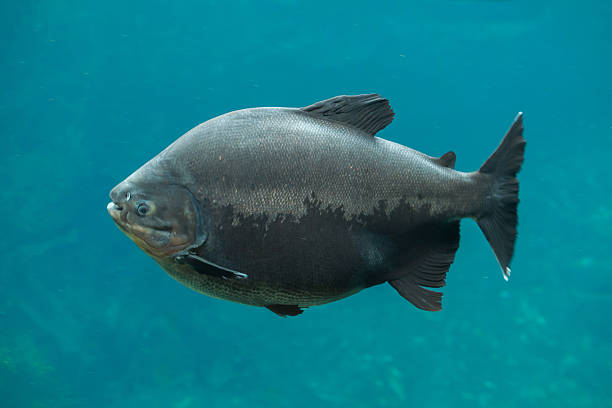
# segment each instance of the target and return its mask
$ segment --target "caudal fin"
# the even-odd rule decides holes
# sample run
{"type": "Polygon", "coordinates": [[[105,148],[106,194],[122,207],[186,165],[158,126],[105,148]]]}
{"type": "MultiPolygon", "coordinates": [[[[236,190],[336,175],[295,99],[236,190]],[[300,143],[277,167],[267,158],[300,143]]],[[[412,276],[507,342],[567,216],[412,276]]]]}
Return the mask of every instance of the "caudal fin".
{"type": "Polygon", "coordinates": [[[517,226],[518,220],[517,213],[519,185],[516,175],[519,171],[523,161],[524,151],[526,143],[522,135],[523,131],[522,111],[517,116],[509,130],[496,150],[481,167],[479,173],[491,175],[491,194],[492,204],[488,211],[477,219],[478,224],[492,248],[503,272],[504,279],[508,280],[511,271],[509,265],[513,255],[517,232],[517,226]]]}

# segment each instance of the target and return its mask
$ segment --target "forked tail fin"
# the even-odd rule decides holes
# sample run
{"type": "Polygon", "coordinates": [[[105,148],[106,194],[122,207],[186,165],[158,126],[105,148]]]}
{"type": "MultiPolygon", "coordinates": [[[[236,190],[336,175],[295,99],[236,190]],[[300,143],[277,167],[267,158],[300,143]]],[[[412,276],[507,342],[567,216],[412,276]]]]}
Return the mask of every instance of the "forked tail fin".
{"type": "Polygon", "coordinates": [[[509,265],[513,255],[517,232],[517,225],[518,221],[517,212],[519,184],[516,175],[519,171],[523,162],[524,151],[526,143],[522,135],[523,131],[522,111],[517,116],[509,130],[495,151],[482,166],[478,172],[492,176],[491,198],[492,203],[488,211],[481,215],[477,220],[478,224],[492,248],[504,275],[504,279],[508,280],[511,271],[509,265]]]}

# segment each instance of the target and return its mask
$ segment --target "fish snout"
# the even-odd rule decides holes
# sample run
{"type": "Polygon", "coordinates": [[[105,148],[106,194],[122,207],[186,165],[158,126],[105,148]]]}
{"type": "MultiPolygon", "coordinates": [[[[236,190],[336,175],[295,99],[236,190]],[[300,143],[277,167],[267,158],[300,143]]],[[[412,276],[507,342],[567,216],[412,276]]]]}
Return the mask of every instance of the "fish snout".
{"type": "Polygon", "coordinates": [[[131,193],[130,192],[130,186],[124,182],[121,183],[111,190],[110,195],[111,200],[116,204],[120,206],[128,201],[129,201],[131,193]]]}

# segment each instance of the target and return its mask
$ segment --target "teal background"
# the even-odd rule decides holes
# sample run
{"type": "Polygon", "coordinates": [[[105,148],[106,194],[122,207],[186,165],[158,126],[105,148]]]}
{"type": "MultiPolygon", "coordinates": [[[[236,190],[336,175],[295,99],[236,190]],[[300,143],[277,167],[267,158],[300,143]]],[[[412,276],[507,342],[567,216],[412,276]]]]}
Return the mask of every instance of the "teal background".
{"type": "Polygon", "coordinates": [[[437,407],[612,407],[612,269],[610,261],[612,210],[610,155],[612,144],[612,3],[608,1],[270,1],[54,1],[5,1],[0,4],[0,94],[2,234],[0,238],[0,406],[7,407],[437,407]],[[196,293],[173,281],[115,227],[105,210],[111,188],[187,130],[209,118],[234,109],[257,106],[304,106],[335,95],[377,92],[390,100],[397,119],[379,135],[435,156],[454,149],[459,170],[475,171],[495,148],[518,111],[525,111],[526,160],[521,175],[520,226],[511,282],[505,284],[488,244],[472,220],[462,221],[462,243],[444,289],[444,311],[435,314],[419,311],[384,284],[342,301],[310,309],[298,318],[281,319],[266,310],[212,299],[196,293]]]}

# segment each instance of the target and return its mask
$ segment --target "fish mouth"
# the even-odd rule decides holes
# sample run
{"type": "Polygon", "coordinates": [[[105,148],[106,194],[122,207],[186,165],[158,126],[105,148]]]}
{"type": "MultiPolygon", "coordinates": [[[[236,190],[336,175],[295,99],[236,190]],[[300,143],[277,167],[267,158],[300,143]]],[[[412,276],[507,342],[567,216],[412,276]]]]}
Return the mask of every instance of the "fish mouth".
{"type": "Polygon", "coordinates": [[[115,223],[122,232],[127,235],[131,237],[132,232],[129,224],[127,220],[128,211],[124,207],[117,203],[112,201],[107,204],[107,210],[109,214],[115,223]]]}
{"type": "Polygon", "coordinates": [[[124,219],[125,217],[125,213],[122,206],[112,201],[107,204],[107,210],[109,214],[117,224],[122,224],[126,221],[124,219]]]}
{"type": "Polygon", "coordinates": [[[129,238],[133,241],[146,252],[153,256],[155,255],[145,241],[136,235],[132,228],[127,221],[127,211],[121,205],[112,201],[107,204],[107,210],[109,214],[119,229],[129,238]]]}

